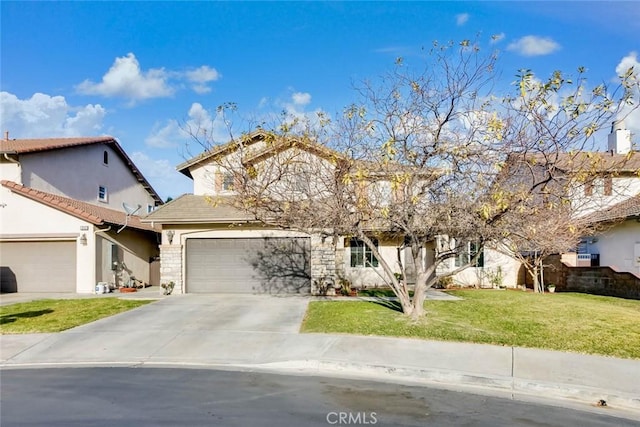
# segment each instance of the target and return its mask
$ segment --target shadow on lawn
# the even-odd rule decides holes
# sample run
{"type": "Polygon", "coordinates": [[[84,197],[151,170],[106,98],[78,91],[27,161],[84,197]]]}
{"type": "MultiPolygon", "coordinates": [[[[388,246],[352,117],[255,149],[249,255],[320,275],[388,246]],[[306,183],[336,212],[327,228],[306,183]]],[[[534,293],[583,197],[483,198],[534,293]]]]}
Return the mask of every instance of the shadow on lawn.
{"type": "Polygon", "coordinates": [[[9,324],[7,323],[12,323],[18,320],[18,318],[31,318],[49,314],[55,311],[51,309],[42,309],[44,310],[30,311],[20,313],[10,314],[0,316],[0,325],[9,324]]]}
{"type": "Polygon", "coordinates": [[[395,300],[391,300],[387,298],[382,298],[378,297],[374,299],[369,300],[371,301],[370,302],[380,305],[384,307],[401,313],[403,312],[402,307],[399,301],[395,300]]]}

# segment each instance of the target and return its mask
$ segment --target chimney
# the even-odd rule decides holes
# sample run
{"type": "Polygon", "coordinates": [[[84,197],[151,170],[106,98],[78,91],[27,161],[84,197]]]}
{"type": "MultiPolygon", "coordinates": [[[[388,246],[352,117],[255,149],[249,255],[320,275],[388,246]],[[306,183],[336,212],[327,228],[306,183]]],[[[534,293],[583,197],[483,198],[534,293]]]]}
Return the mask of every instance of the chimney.
{"type": "Polygon", "coordinates": [[[624,120],[615,120],[612,124],[611,132],[608,137],[608,151],[614,154],[628,154],[631,150],[631,130],[625,129],[624,120]]]}
{"type": "Polygon", "coordinates": [[[5,140],[8,141],[9,139],[9,131],[5,131],[5,140]]]}

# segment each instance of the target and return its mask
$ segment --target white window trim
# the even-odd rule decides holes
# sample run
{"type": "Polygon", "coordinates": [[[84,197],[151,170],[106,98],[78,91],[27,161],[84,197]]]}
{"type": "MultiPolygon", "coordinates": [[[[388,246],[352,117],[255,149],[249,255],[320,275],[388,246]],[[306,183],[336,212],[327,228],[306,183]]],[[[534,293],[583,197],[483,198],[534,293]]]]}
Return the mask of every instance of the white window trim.
{"type": "Polygon", "coordinates": [[[108,203],[108,189],[107,187],[103,185],[99,185],[98,189],[97,200],[101,202],[108,203]],[[102,193],[101,189],[104,189],[104,197],[101,197],[101,193],[102,193]]]}

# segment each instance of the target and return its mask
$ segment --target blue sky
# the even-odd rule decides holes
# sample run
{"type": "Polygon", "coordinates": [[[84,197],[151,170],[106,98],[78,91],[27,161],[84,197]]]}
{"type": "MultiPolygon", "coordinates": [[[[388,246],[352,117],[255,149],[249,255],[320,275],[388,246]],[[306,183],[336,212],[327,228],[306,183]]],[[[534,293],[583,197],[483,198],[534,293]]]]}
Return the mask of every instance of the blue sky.
{"type": "MultiPolygon", "coordinates": [[[[500,50],[501,85],[509,85],[518,69],[529,68],[542,78],[557,69],[572,73],[580,66],[585,66],[592,83],[611,82],[620,66],[638,65],[640,48],[640,2],[211,2],[0,2],[1,21],[0,127],[14,138],[103,135],[108,134],[117,138],[163,198],[192,191],[191,181],[175,171],[175,166],[200,150],[191,143],[190,154],[184,148],[188,140],[179,125],[198,119],[211,119],[216,125],[219,139],[224,140],[223,128],[216,120],[216,107],[226,102],[236,102],[241,116],[259,117],[284,110],[294,114],[311,114],[319,110],[333,115],[358,98],[352,87],[364,79],[373,79],[392,68],[396,57],[402,56],[409,65],[420,65],[422,47],[429,47],[433,40],[447,41],[478,38],[483,48],[500,50]]],[[[627,126],[640,135],[640,116],[629,118],[627,126]]]]}

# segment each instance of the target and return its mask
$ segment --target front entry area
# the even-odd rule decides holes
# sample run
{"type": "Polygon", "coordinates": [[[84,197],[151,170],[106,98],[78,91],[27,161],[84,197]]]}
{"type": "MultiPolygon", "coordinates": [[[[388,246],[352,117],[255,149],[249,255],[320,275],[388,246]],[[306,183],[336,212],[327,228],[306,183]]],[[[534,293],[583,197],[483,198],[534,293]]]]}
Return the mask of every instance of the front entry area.
{"type": "Polygon", "coordinates": [[[302,237],[293,238],[287,237],[269,237],[265,238],[192,238],[186,240],[186,285],[185,292],[190,293],[306,294],[310,294],[310,239],[302,237]]]}

